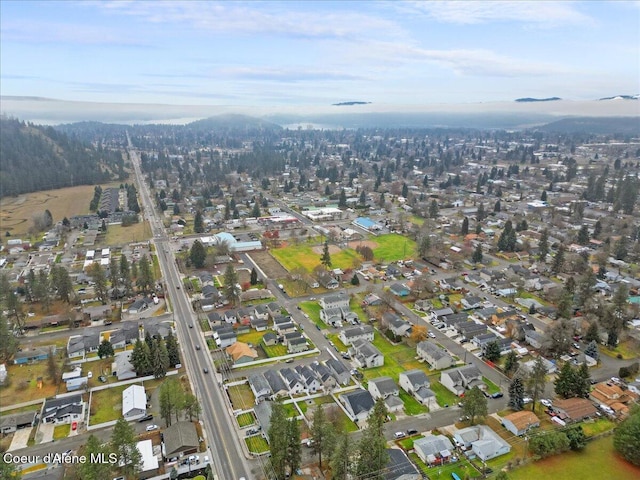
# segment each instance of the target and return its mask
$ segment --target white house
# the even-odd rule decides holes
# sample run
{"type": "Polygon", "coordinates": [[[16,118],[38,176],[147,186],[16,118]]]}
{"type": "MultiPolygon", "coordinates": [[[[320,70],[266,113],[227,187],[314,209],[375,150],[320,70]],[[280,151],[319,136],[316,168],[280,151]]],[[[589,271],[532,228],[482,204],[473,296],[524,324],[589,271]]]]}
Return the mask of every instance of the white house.
{"type": "Polygon", "coordinates": [[[127,420],[135,419],[146,415],[146,396],[145,387],[138,385],[131,385],[122,392],[122,415],[127,420]]]}

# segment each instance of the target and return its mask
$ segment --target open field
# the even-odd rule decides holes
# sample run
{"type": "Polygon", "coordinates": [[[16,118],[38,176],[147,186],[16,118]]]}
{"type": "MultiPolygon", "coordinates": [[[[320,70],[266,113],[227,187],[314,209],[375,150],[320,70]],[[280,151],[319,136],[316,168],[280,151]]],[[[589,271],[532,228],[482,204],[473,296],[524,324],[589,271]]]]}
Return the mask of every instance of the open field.
{"type": "Polygon", "coordinates": [[[414,369],[421,369],[428,373],[428,370],[424,364],[415,359],[416,355],[415,349],[411,348],[402,342],[394,346],[389,342],[377,331],[375,331],[373,345],[379,349],[384,356],[384,366],[367,369],[363,372],[366,379],[370,379],[382,376],[389,376],[397,382],[399,374],[404,371],[414,369]]]}
{"type": "Polygon", "coordinates": [[[637,358],[640,354],[640,346],[637,341],[632,338],[627,339],[619,342],[618,346],[613,349],[610,349],[607,347],[600,348],[600,352],[608,356],[615,358],[619,355],[622,355],[622,358],[626,360],[631,359],[637,358]]]}
{"type": "MultiPolygon", "coordinates": [[[[297,268],[301,268],[310,273],[316,266],[320,265],[320,254],[314,252],[314,247],[307,244],[300,244],[271,250],[271,253],[287,271],[291,271],[297,268]]],[[[332,267],[345,269],[352,268],[354,259],[360,259],[360,257],[353,249],[343,249],[339,252],[331,255],[332,267]]]]}
{"type": "MultiPolygon", "coordinates": [[[[27,365],[7,365],[8,377],[10,380],[9,385],[0,386],[0,405],[5,406],[53,396],[58,393],[58,387],[48,378],[47,371],[47,361],[43,361],[27,365]],[[42,384],[42,388],[38,388],[38,377],[43,379],[42,384]]],[[[59,391],[64,391],[64,384],[59,391]]],[[[58,361],[60,367],[63,361],[58,361]]]]}
{"type": "Polygon", "coordinates": [[[571,451],[566,453],[531,463],[508,473],[510,480],[525,480],[543,477],[556,480],[600,480],[604,478],[618,478],[623,479],[640,478],[640,468],[628,463],[615,453],[613,449],[613,436],[609,435],[589,442],[584,450],[580,452],[571,451]]]}
{"type": "Polygon", "coordinates": [[[375,241],[378,245],[373,251],[375,260],[381,262],[389,262],[411,258],[415,255],[416,245],[414,241],[404,236],[397,234],[388,234],[376,237],[375,241]]]}
{"type": "Polygon", "coordinates": [[[107,245],[120,245],[127,244],[131,242],[137,242],[146,240],[151,238],[151,230],[147,221],[143,221],[126,227],[119,225],[109,225],[103,242],[98,242],[107,245]]]}
{"type": "Polygon", "coordinates": [[[272,279],[280,278],[286,276],[287,272],[274,258],[269,251],[256,251],[250,252],[249,256],[256,262],[267,277],[267,278],[272,279]]]}
{"type": "Polygon", "coordinates": [[[8,197],[0,200],[0,222],[2,226],[2,235],[8,230],[14,238],[26,235],[33,225],[32,218],[48,209],[52,215],[54,223],[61,220],[65,217],[89,213],[89,204],[93,196],[94,187],[89,185],[79,186],[24,194],[17,197],[8,197]]]}

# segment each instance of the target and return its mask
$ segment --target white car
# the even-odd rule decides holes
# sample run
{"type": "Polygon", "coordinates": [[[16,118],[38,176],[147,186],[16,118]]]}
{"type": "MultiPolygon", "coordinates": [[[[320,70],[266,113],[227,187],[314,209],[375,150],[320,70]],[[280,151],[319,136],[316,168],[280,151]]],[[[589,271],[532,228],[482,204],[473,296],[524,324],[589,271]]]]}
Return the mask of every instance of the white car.
{"type": "Polygon", "coordinates": [[[436,338],[435,334],[432,332],[428,332],[428,336],[431,338],[436,338]]]}
{"type": "Polygon", "coordinates": [[[157,425],[153,424],[146,426],[146,431],[149,432],[156,430],[159,428],[157,425]]]}
{"type": "Polygon", "coordinates": [[[532,402],[533,400],[529,397],[525,397],[522,399],[523,403],[523,404],[527,404],[532,402]]]}
{"type": "Polygon", "coordinates": [[[404,438],[406,436],[405,432],[396,432],[395,431],[394,436],[396,439],[404,438]]]}
{"type": "Polygon", "coordinates": [[[551,407],[552,406],[552,402],[550,400],[546,399],[541,399],[540,402],[543,406],[547,407],[551,407]]]}

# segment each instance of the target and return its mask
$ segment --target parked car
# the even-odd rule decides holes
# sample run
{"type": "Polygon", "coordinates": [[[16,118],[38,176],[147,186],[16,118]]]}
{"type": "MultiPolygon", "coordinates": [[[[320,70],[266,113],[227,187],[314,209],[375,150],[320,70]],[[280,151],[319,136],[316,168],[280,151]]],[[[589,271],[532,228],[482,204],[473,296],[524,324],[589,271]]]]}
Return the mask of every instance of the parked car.
{"type": "Polygon", "coordinates": [[[142,423],[148,421],[153,420],[154,416],[151,414],[147,414],[139,419],[138,422],[142,423]]]}
{"type": "Polygon", "coordinates": [[[533,400],[529,397],[524,397],[523,400],[523,404],[527,404],[532,402],[533,400]]]}
{"type": "Polygon", "coordinates": [[[407,435],[416,435],[418,432],[418,430],[414,429],[409,429],[406,431],[407,435]]]}
{"type": "Polygon", "coordinates": [[[406,436],[405,432],[398,431],[400,432],[394,432],[394,437],[397,439],[404,438],[406,436]]]}
{"type": "Polygon", "coordinates": [[[491,397],[495,399],[500,398],[502,398],[504,396],[502,392],[497,392],[491,395],[491,397]]]}
{"type": "Polygon", "coordinates": [[[103,375],[100,375],[98,378],[98,380],[102,383],[107,383],[107,377],[103,375]]]}
{"type": "Polygon", "coordinates": [[[148,432],[154,431],[158,429],[159,427],[157,425],[153,424],[149,425],[148,425],[145,430],[148,432]]]}
{"type": "Polygon", "coordinates": [[[541,399],[540,402],[543,406],[547,407],[551,407],[552,406],[552,402],[550,400],[546,399],[541,399]]]}
{"type": "Polygon", "coordinates": [[[436,338],[435,334],[432,332],[428,332],[428,336],[431,338],[436,338]]]}

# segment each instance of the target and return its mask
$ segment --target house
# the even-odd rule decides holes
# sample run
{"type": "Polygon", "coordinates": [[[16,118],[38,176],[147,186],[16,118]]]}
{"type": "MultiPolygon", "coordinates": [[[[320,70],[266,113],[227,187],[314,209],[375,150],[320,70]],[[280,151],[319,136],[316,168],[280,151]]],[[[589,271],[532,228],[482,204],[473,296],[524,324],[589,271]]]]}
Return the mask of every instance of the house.
{"type": "Polygon", "coordinates": [[[308,343],[305,337],[300,334],[298,334],[295,338],[289,339],[287,343],[287,351],[289,354],[300,353],[305,351],[309,349],[308,343]]]}
{"type": "Polygon", "coordinates": [[[115,355],[111,367],[112,375],[116,376],[119,381],[127,380],[138,376],[131,362],[131,351],[123,351],[125,352],[120,352],[115,355]]]}
{"type": "Polygon", "coordinates": [[[318,302],[322,309],[330,309],[334,308],[341,309],[349,309],[350,298],[347,294],[343,293],[339,293],[337,294],[333,294],[320,298],[318,302]]]}
{"type": "Polygon", "coordinates": [[[472,449],[466,453],[468,456],[473,453],[484,462],[507,453],[511,450],[511,446],[490,428],[484,425],[477,425],[458,430],[454,434],[454,439],[459,443],[468,448],[472,449]]]}
{"type": "Polygon", "coordinates": [[[395,396],[399,396],[399,389],[398,387],[391,377],[384,376],[382,377],[378,377],[374,379],[369,380],[368,385],[368,390],[371,394],[374,399],[382,398],[385,399],[391,395],[395,396]]]}
{"type": "Polygon", "coordinates": [[[628,414],[629,410],[628,404],[635,402],[638,398],[638,395],[630,385],[628,386],[628,390],[623,390],[617,385],[605,382],[601,382],[596,384],[590,394],[591,398],[599,404],[607,406],[613,410],[616,415],[624,417],[628,414]]]}
{"type": "Polygon", "coordinates": [[[325,271],[318,272],[317,278],[319,283],[325,288],[330,290],[334,290],[339,288],[339,283],[330,273],[325,271]]]}
{"type": "Polygon", "coordinates": [[[237,311],[232,309],[225,312],[223,318],[226,323],[231,324],[235,324],[237,321],[237,311]]]}
{"type": "Polygon", "coordinates": [[[248,383],[251,390],[254,395],[256,405],[262,401],[271,397],[272,391],[264,375],[260,373],[256,374],[248,376],[248,383]]]}
{"type": "Polygon", "coordinates": [[[213,334],[213,338],[215,341],[218,348],[226,348],[236,343],[237,339],[237,332],[231,325],[227,324],[223,324],[221,325],[217,325],[212,328],[213,334]]]}
{"type": "Polygon", "coordinates": [[[361,325],[350,328],[344,329],[339,333],[339,337],[342,342],[343,343],[348,346],[352,345],[354,341],[359,340],[364,340],[372,342],[374,338],[374,332],[373,328],[369,325],[361,325]]]}
{"type": "Polygon", "coordinates": [[[430,407],[434,405],[436,400],[435,393],[430,388],[430,382],[425,372],[417,369],[399,373],[399,384],[402,389],[413,396],[422,404],[430,407]]]}
{"type": "Polygon", "coordinates": [[[463,309],[467,310],[480,308],[482,305],[482,299],[479,297],[471,295],[461,298],[461,302],[463,309]]]}
{"type": "Polygon", "coordinates": [[[488,344],[493,342],[497,340],[498,338],[496,334],[492,332],[487,332],[489,333],[484,333],[476,335],[471,339],[471,343],[473,343],[477,347],[481,349],[485,347],[488,344]]]}
{"type": "Polygon", "coordinates": [[[35,362],[42,361],[48,359],[50,351],[54,354],[56,353],[56,348],[57,347],[53,346],[49,348],[35,348],[14,353],[13,360],[14,364],[18,365],[22,365],[35,362]]]}
{"type": "Polygon", "coordinates": [[[422,300],[417,300],[414,305],[414,309],[420,311],[425,312],[429,312],[433,309],[433,305],[429,299],[420,299],[422,300]]]}
{"type": "Polygon", "coordinates": [[[447,436],[443,435],[428,435],[414,441],[413,447],[416,454],[424,463],[430,466],[446,463],[451,457],[454,450],[453,445],[447,436]]]}
{"type": "Polygon", "coordinates": [[[296,395],[305,392],[305,385],[300,377],[296,371],[290,368],[284,368],[279,371],[279,373],[285,384],[288,390],[289,394],[296,395]]]}
{"type": "Polygon", "coordinates": [[[76,366],[72,371],[68,372],[64,372],[62,375],[62,380],[66,382],[71,379],[78,378],[82,376],[82,367],[80,366],[76,366]]]}
{"type": "Polygon", "coordinates": [[[269,310],[267,306],[263,304],[259,305],[257,305],[254,310],[253,314],[255,318],[263,320],[268,320],[270,314],[269,310]]]}
{"type": "Polygon", "coordinates": [[[138,298],[140,299],[136,299],[127,309],[128,314],[137,314],[142,312],[149,308],[149,304],[146,299],[147,298],[138,298]]]}
{"type": "Polygon", "coordinates": [[[412,325],[411,323],[401,318],[395,314],[391,312],[385,312],[382,317],[382,321],[388,325],[389,330],[397,337],[402,337],[407,336],[411,333],[412,325]]]}
{"type": "Polygon", "coordinates": [[[289,391],[287,386],[282,378],[279,373],[273,370],[266,370],[263,375],[269,386],[271,391],[270,399],[274,400],[278,398],[283,396],[288,395],[289,391]]]}
{"type": "Polygon", "coordinates": [[[534,330],[527,330],[525,333],[525,341],[532,347],[536,349],[541,349],[545,340],[544,335],[534,330]]]}
{"type": "Polygon", "coordinates": [[[347,367],[339,360],[331,358],[331,359],[325,361],[325,364],[332,374],[336,379],[339,384],[345,386],[349,384],[351,379],[351,376],[347,367]]]}
{"type": "Polygon", "coordinates": [[[371,368],[384,365],[384,355],[375,347],[369,342],[365,340],[356,340],[352,345],[349,351],[354,362],[361,368],[371,368]]]}
{"type": "Polygon", "coordinates": [[[223,322],[223,318],[220,314],[219,312],[211,312],[207,314],[207,315],[210,325],[218,325],[223,322]]]}
{"type": "Polygon", "coordinates": [[[43,423],[62,424],[67,424],[76,421],[81,421],[84,417],[84,403],[81,395],[74,395],[61,398],[47,399],[43,408],[41,420],[43,423]]]}
{"type": "Polygon", "coordinates": [[[269,441],[268,433],[270,429],[270,421],[272,414],[272,401],[265,401],[260,403],[254,407],[254,411],[257,420],[262,429],[262,433],[267,441],[269,441]]]}
{"type": "Polygon", "coordinates": [[[333,326],[338,328],[342,327],[342,321],[343,317],[342,313],[342,309],[336,308],[331,308],[329,309],[324,309],[320,311],[320,318],[325,324],[333,326]]]}
{"type": "Polygon", "coordinates": [[[532,428],[539,427],[540,423],[539,419],[533,412],[526,410],[522,410],[508,415],[502,418],[502,425],[514,435],[521,436],[527,433],[532,428]]]}
{"type": "Polygon", "coordinates": [[[273,332],[269,332],[265,333],[262,338],[262,342],[263,342],[265,346],[273,346],[277,345],[278,341],[277,335],[273,332]]]}
{"type": "Polygon", "coordinates": [[[466,366],[441,372],[440,379],[440,383],[457,396],[462,396],[466,390],[477,386],[483,390],[486,387],[482,381],[482,375],[478,368],[472,365],[468,365],[466,366]]]}
{"type": "Polygon", "coordinates": [[[139,471],[137,471],[136,475],[139,480],[144,480],[156,476],[159,472],[159,464],[157,456],[153,452],[152,440],[149,439],[137,442],[136,447],[140,454],[141,460],[139,471]]]}
{"type": "Polygon", "coordinates": [[[399,297],[409,296],[410,290],[406,285],[402,284],[396,282],[390,285],[389,290],[395,295],[399,297]]]}
{"type": "Polygon", "coordinates": [[[216,300],[220,298],[220,294],[216,287],[212,285],[208,284],[202,287],[202,289],[201,293],[203,298],[208,299],[212,299],[216,300]]]}
{"type": "Polygon", "coordinates": [[[447,307],[445,308],[434,310],[431,314],[432,318],[440,320],[444,317],[451,315],[455,313],[451,308],[447,307]]]}
{"type": "Polygon", "coordinates": [[[314,372],[310,367],[300,365],[295,367],[295,370],[302,380],[304,384],[306,390],[309,394],[313,394],[322,389],[322,385],[314,372]]]}
{"type": "Polygon", "coordinates": [[[268,325],[268,321],[266,320],[267,319],[254,317],[252,315],[250,323],[252,328],[259,332],[261,331],[265,331],[266,330],[268,325]]]}
{"type": "Polygon", "coordinates": [[[246,363],[254,361],[258,356],[255,350],[253,349],[247,344],[243,342],[236,342],[230,346],[226,348],[225,352],[230,356],[233,361],[234,365],[246,363]]]}
{"type": "Polygon", "coordinates": [[[326,366],[316,361],[311,363],[309,367],[314,372],[320,383],[322,389],[327,390],[331,390],[337,387],[337,381],[327,366],[326,366]]]}
{"type": "Polygon", "coordinates": [[[199,450],[200,445],[197,432],[194,423],[185,421],[178,421],[165,429],[163,432],[163,457],[167,460],[174,459],[195,453],[199,450]]]}
{"type": "Polygon", "coordinates": [[[351,420],[357,423],[365,422],[373,408],[375,403],[373,397],[368,391],[358,388],[358,389],[339,395],[338,397],[345,409],[351,420]]]}
{"type": "Polygon", "coordinates": [[[444,369],[453,366],[455,362],[452,356],[448,354],[448,352],[436,345],[426,340],[419,343],[416,348],[417,356],[425,361],[429,365],[431,369],[438,370],[444,369]]]}
{"type": "Polygon", "coordinates": [[[371,293],[367,295],[364,297],[362,304],[366,306],[374,306],[381,305],[382,301],[380,297],[375,294],[371,293]]]}
{"type": "Polygon", "coordinates": [[[464,321],[456,324],[455,327],[456,331],[466,339],[471,339],[476,336],[485,333],[488,329],[486,325],[481,323],[477,323],[472,321],[464,321]]]}
{"type": "Polygon", "coordinates": [[[396,448],[386,450],[389,459],[385,468],[382,472],[384,480],[421,480],[422,476],[415,465],[410,460],[407,455],[403,450],[396,448]]]}
{"type": "Polygon", "coordinates": [[[147,400],[144,386],[136,385],[135,384],[126,388],[122,393],[122,415],[127,420],[132,420],[146,415],[146,408],[147,400]]]}
{"type": "Polygon", "coordinates": [[[19,413],[8,415],[4,415],[0,417],[0,434],[9,434],[25,428],[31,428],[35,423],[37,416],[37,411],[28,411],[30,412],[19,413]]]}
{"type": "Polygon", "coordinates": [[[558,417],[562,420],[568,423],[571,422],[577,422],[596,415],[596,409],[592,402],[587,399],[581,398],[571,398],[565,399],[554,400],[553,406],[553,410],[558,413],[558,417]]]}
{"type": "Polygon", "coordinates": [[[296,324],[292,321],[291,317],[276,317],[274,320],[274,328],[279,335],[281,335],[297,331],[296,324]]]}
{"type": "Polygon", "coordinates": [[[271,317],[271,318],[275,318],[277,316],[282,315],[282,309],[280,305],[276,302],[269,302],[271,303],[267,304],[267,308],[271,317]]]}

